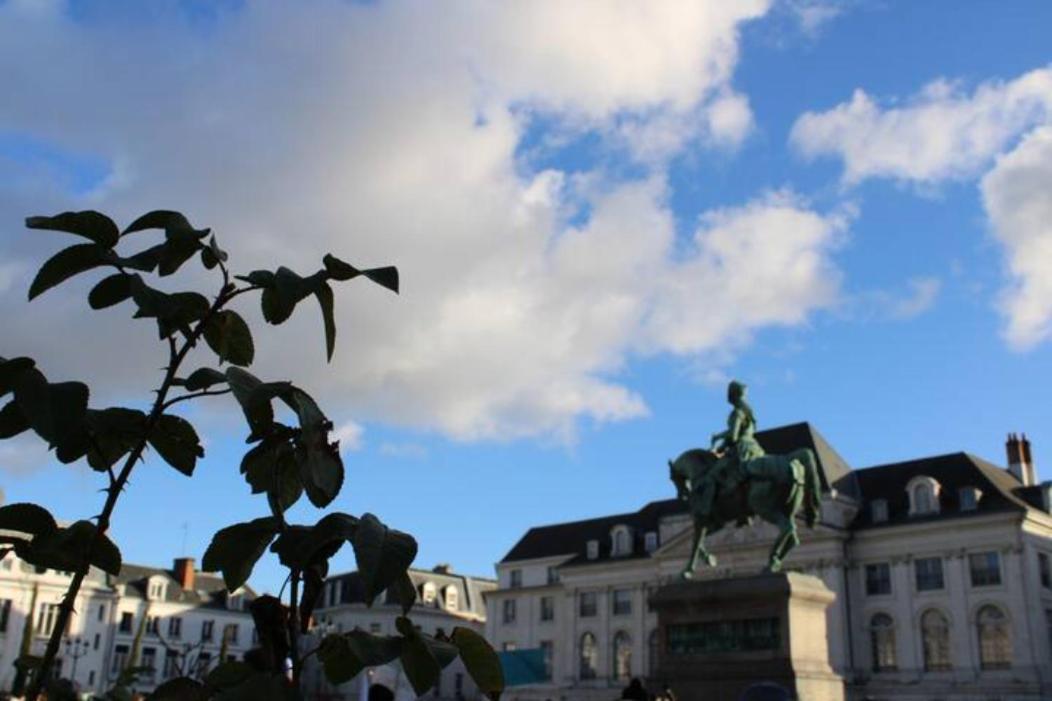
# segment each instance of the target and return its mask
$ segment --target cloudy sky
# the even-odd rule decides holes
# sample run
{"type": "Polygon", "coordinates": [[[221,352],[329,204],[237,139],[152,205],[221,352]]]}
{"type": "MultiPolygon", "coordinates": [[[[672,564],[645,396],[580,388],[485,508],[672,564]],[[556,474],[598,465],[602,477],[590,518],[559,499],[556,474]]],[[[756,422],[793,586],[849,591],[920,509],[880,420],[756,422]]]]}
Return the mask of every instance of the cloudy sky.
{"type": "MultiPolygon", "coordinates": [[[[99,208],[124,224],[151,208],[177,209],[214,230],[238,271],[284,264],[308,274],[328,251],[361,266],[398,265],[402,294],[351,282],[336,291],[340,341],[326,365],[320,315],[307,303],[284,327],[267,327],[248,299],[241,309],[256,327],[257,375],[294,381],[317,395],[339,428],[349,477],[336,508],[371,512],[419,537],[422,567],[442,561],[483,576],[529,526],[630,510],[671,495],[664,460],[707,439],[724,422],[723,386],[730,376],[747,380],[762,427],[808,420],[856,467],[964,449],[1000,462],[1006,431],[1026,431],[1039,461],[1052,454],[1048,401],[1052,336],[1052,6],[1044,2],[917,3],[857,0],[448,2],[116,2],[0,0],[0,355],[33,355],[51,379],[90,379],[95,403],[147,404],[165,354],[150,323],[132,322],[123,308],[91,313],[84,300],[92,275],[25,302],[34,268],[61,245],[61,236],[24,231],[24,216],[99,208]]],[[[136,472],[113,529],[129,561],[161,565],[178,554],[200,555],[215,529],[266,513],[237,473],[244,432],[234,406],[223,397],[191,409],[209,450],[191,481],[152,459],[136,472]]],[[[59,467],[33,439],[0,443],[0,481],[8,501],[37,500],[68,520],[97,513],[99,479],[85,467],[59,467]]],[[[264,589],[281,584],[276,563],[263,563],[253,581],[264,589]]],[[[173,285],[212,285],[208,275],[187,270],[173,285]]],[[[297,506],[295,516],[311,523],[319,514],[297,506]]]]}

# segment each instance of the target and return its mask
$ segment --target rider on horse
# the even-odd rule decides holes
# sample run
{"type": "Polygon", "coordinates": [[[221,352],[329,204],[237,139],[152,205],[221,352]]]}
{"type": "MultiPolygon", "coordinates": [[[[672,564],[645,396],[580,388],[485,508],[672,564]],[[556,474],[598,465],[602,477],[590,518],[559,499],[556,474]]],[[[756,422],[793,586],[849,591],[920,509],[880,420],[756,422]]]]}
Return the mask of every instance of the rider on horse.
{"type": "Polygon", "coordinates": [[[706,514],[710,511],[720,489],[730,490],[734,489],[751,474],[748,468],[749,462],[766,454],[754,436],[756,427],[755,415],[746,400],[746,385],[738,381],[731,381],[728,387],[727,401],[734,407],[728,418],[728,427],[726,431],[713,434],[711,443],[713,450],[720,455],[719,462],[706,474],[701,487],[700,505],[706,514]]]}

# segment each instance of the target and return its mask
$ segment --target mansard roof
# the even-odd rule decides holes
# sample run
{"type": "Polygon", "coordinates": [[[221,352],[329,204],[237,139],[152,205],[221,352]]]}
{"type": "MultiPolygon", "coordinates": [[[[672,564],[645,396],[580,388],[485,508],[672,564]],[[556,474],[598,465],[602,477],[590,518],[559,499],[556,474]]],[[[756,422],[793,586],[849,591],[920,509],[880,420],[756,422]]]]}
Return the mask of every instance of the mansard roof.
{"type": "MultiPolygon", "coordinates": [[[[439,594],[447,587],[452,586],[456,587],[459,599],[457,612],[461,614],[469,614],[484,618],[486,611],[482,593],[496,587],[496,581],[492,579],[459,574],[449,570],[431,570],[411,568],[408,573],[415,587],[419,590],[425,583],[430,582],[434,584],[439,594]]],[[[353,570],[352,572],[330,576],[326,581],[335,583],[339,588],[339,604],[365,603],[364,590],[359,573],[353,570]]],[[[436,599],[435,608],[447,611],[441,605],[440,599],[436,599]]],[[[326,600],[321,600],[318,609],[325,608],[326,600]]],[[[425,606],[418,599],[416,606],[425,606]]]]}
{"type": "Polygon", "coordinates": [[[887,520],[874,523],[870,508],[860,509],[852,526],[856,528],[882,527],[901,523],[1009,511],[1025,511],[1029,506],[1018,494],[1021,487],[1019,481],[1006,470],[968,453],[960,452],[895,463],[880,465],[856,470],[854,474],[867,505],[878,498],[887,502],[887,520]],[[938,496],[939,512],[927,515],[910,515],[906,485],[918,476],[926,476],[935,480],[941,487],[938,496]],[[974,510],[960,511],[960,488],[975,487],[983,493],[974,510]]]}
{"type": "MultiPolygon", "coordinates": [[[[199,571],[195,572],[193,590],[186,590],[182,588],[173,571],[169,569],[123,563],[119,576],[109,578],[112,585],[121,584],[125,585],[125,595],[135,598],[147,598],[148,579],[158,575],[166,580],[164,601],[193,604],[206,607],[226,608],[227,592],[222,578],[214,574],[199,571]]],[[[256,598],[256,593],[246,584],[242,589],[248,599],[256,598]]]]}
{"type": "MultiPolygon", "coordinates": [[[[669,516],[687,512],[686,503],[673,498],[649,503],[639,511],[532,528],[514,545],[500,562],[507,562],[565,555],[571,556],[567,564],[586,563],[592,561],[618,560],[645,557],[644,536],[647,531],[658,531],[661,520],[669,516]],[[610,530],[619,523],[629,526],[633,533],[632,555],[611,557],[610,530]],[[598,559],[589,561],[586,551],[589,540],[597,540],[599,545],[598,559]]],[[[857,498],[858,488],[851,469],[814,427],[805,421],[757,432],[756,437],[766,452],[773,454],[786,453],[801,447],[809,447],[815,452],[823,485],[827,489],[831,486],[841,492],[857,498]]]]}

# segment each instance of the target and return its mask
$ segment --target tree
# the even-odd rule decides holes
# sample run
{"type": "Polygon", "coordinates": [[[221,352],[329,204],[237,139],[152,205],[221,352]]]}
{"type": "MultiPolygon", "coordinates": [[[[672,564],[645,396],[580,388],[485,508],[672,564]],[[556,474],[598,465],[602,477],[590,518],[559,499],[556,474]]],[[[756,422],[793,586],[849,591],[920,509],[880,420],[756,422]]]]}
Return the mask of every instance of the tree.
{"type": "Polygon", "coordinates": [[[359,631],[327,636],[315,650],[330,681],[340,684],[367,667],[399,659],[418,694],[435,685],[441,668],[459,656],[481,690],[498,700],[504,684],[495,651],[470,629],[458,628],[447,641],[420,634],[408,618],[416,596],[407,572],[418,550],[413,536],[390,528],[373,515],[327,514],[312,525],[287,523],[284,512],[304,495],[317,509],[328,506],[341,490],[345,473],[338,443],[329,440],[333,426],[310,394],[288,381],[263,381],[245,369],[254,359],[255,345],[249,325],[230,305],[246,294],[258,294],[265,321],[276,325],[287,321],[300,303],[313,296],[321,309],[327,358],[332,358],[336,336],[333,284],[362,277],[397,293],[400,282],[394,267],[359,269],[328,253],[317,272],[304,277],[285,267],[233,276],[227,266],[228,256],[209,229],[195,229],[180,212],[161,210],[146,213],[122,231],[109,217],[92,210],[26,219],[29,229],[65,232],[87,240],[61,250],[43,264],[29,288],[30,301],[76,275],[99,270],[109,271],[89,292],[88,305],[97,311],[130,302],[136,319],[153,319],[168,356],[161,382],[147,411],[129,407],[92,408],[88,386],[81,382],[50,382],[30,357],[0,358],[0,398],[12,397],[0,410],[0,440],[31,430],[44,440],[63,464],[83,460],[106,480],[105,501],[99,516],[61,527],[43,506],[25,503],[0,507],[0,534],[0,544],[36,566],[75,572],[27,697],[35,699],[50,671],[84,577],[92,565],[116,576],[122,567],[120,550],[107,535],[113,511],[132,472],[149,451],[189,478],[204,452],[195,427],[172,409],[185,402],[231,394],[246,418],[249,446],[239,467],[253,493],[265,496],[271,515],[220,529],[203,555],[203,569],[221,572],[228,591],[234,591],[248,579],[257,560],[269,549],[289,571],[289,603],[270,596],[260,597],[250,605],[260,644],[245,662],[222,662],[201,681],[182,676],[157,688],[155,698],[209,698],[218,694],[265,700],[297,698],[302,667],[297,636],[307,631],[332,557],[348,543],[354,551],[368,602],[390,589],[404,608],[396,636],[375,636],[359,631]],[[148,285],[149,276],[170,277],[194,257],[221,280],[211,299],[196,291],[168,293],[148,285]],[[186,356],[203,341],[216,357],[217,364],[186,371],[186,356]],[[150,230],[164,231],[161,241],[129,255],[118,252],[150,230]],[[291,684],[285,679],[286,662],[291,664],[291,684]]]}

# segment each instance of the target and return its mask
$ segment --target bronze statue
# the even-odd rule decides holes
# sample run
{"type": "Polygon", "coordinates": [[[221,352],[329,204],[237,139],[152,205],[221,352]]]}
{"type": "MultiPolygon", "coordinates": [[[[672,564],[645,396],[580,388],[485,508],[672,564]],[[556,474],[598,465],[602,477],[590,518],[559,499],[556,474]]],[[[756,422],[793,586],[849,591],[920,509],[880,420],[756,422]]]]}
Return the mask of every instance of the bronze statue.
{"type": "Polygon", "coordinates": [[[756,420],[752,409],[746,401],[746,385],[734,380],[728,386],[728,401],[734,407],[728,418],[728,429],[712,435],[711,450],[691,449],[670,462],[670,479],[676,484],[678,497],[688,502],[694,523],[694,539],[690,557],[682,574],[684,578],[692,578],[699,557],[710,566],[716,565],[716,558],[706,550],[704,540],[707,533],[716,532],[732,519],[738,527],[749,523],[752,516],[757,516],[779,527],[779,533],[769,555],[768,571],[778,572],[786,556],[799,542],[795,517],[802,512],[808,526],[813,528],[819,517],[820,483],[815,455],[810,448],[800,448],[785,455],[767,455],[755,438],[756,420]]]}

